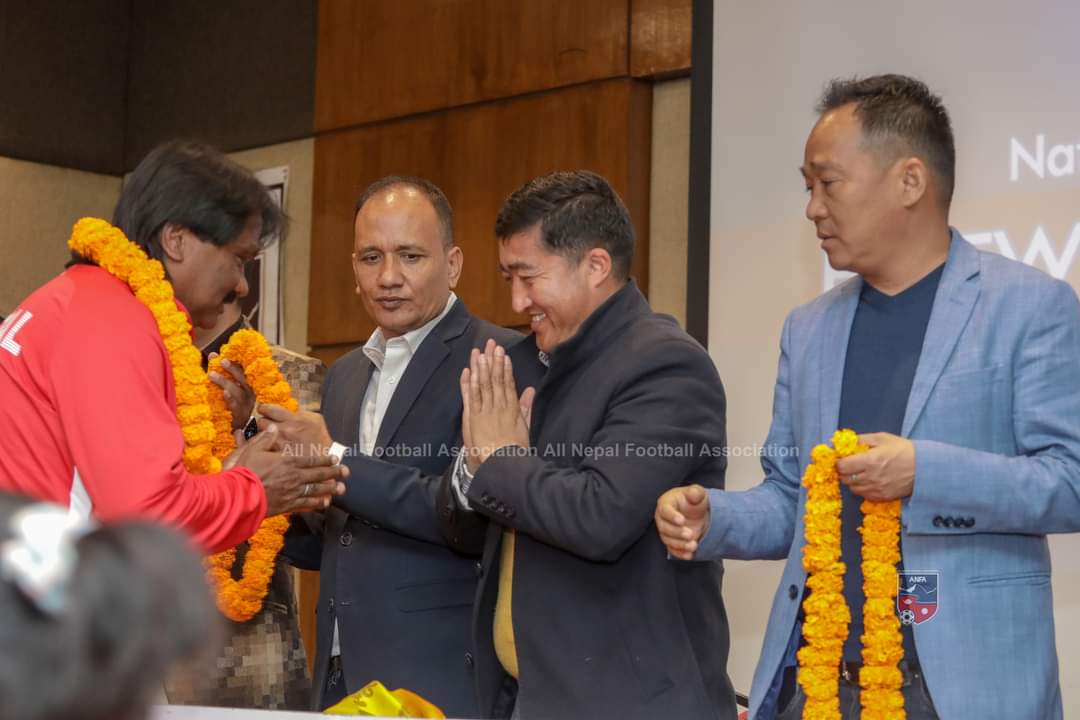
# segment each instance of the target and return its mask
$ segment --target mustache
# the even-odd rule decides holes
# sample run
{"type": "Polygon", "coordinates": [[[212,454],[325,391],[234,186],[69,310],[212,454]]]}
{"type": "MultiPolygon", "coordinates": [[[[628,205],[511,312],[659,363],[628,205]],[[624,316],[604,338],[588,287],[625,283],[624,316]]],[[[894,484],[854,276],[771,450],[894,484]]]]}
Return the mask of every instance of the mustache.
{"type": "Polygon", "coordinates": [[[232,291],[227,294],[223,300],[224,304],[228,305],[233,303],[237,301],[238,297],[236,291],[232,291]]]}

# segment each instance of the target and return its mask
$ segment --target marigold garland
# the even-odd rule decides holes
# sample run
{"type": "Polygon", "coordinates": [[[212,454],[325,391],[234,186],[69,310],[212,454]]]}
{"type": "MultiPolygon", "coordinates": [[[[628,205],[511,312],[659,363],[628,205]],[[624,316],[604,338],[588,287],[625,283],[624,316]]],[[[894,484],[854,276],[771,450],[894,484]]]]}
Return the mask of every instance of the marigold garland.
{"type": "MultiPolygon", "coordinates": [[[[148,257],[142,249],[128,240],[121,230],[100,219],[83,217],[74,226],[69,247],[128,285],[134,294],[152,313],[169,356],[174,378],[177,416],[185,442],[183,461],[188,471],[197,474],[215,474],[222,470],[221,460],[235,448],[230,413],[220,389],[210,381],[201,366],[201,355],[191,342],[191,324],[176,303],[174,292],[161,263],[148,257]]],[[[208,558],[208,573],[216,588],[219,609],[229,618],[238,622],[249,620],[261,609],[288,524],[287,515],[266,518],[250,539],[240,581],[234,580],[230,573],[236,557],[235,548],[208,558]]],[[[279,404],[295,411],[297,404],[272,357],[266,340],[254,330],[245,330],[234,334],[233,340],[222,349],[222,355],[242,366],[259,402],[279,404]]],[[[220,371],[220,359],[215,359],[210,369],[220,371]]]]}
{"type": "MultiPolygon", "coordinates": [[[[841,717],[839,705],[839,670],[851,616],[843,595],[845,565],[841,559],[841,514],[842,498],[836,466],[838,459],[869,450],[852,430],[837,430],[832,439],[833,447],[817,445],[801,482],[808,489],[804,521],[806,543],[803,549],[803,565],[808,574],[807,587],[811,590],[803,604],[804,614],[803,635],[807,644],[798,651],[799,670],[798,678],[807,698],[803,713],[804,720],[837,720],[841,717]]],[[[903,655],[902,639],[894,607],[897,588],[895,567],[899,559],[900,501],[876,502],[864,500],[860,506],[864,516],[860,532],[863,536],[862,567],[866,600],[864,607],[863,664],[859,678],[863,720],[903,720],[902,674],[897,666],[903,655]]]]}

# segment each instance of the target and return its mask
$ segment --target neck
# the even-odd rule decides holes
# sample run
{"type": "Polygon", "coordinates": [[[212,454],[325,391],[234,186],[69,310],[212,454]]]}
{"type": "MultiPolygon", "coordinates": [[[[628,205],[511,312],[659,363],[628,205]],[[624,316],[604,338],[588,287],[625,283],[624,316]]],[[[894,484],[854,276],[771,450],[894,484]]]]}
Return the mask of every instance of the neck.
{"type": "Polygon", "coordinates": [[[934,228],[908,234],[906,238],[898,241],[896,245],[901,251],[884,261],[882,270],[862,273],[864,281],[880,292],[887,295],[895,295],[909,288],[946,261],[950,246],[950,232],[947,224],[941,224],[934,228]]]}

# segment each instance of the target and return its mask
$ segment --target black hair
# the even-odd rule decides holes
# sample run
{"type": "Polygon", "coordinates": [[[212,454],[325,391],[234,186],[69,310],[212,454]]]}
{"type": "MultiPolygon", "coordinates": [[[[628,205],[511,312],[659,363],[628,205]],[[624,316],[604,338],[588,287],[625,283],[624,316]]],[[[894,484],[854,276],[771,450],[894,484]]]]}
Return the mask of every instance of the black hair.
{"type": "Polygon", "coordinates": [[[854,112],[860,121],[865,142],[894,158],[906,151],[924,160],[938,179],[940,203],[945,210],[950,206],[955,184],[955,145],[950,119],[940,97],[932,93],[924,82],[894,73],[864,78],[836,79],[830,82],[815,108],[820,115],[848,104],[854,104],[854,112]]]}
{"type": "Polygon", "coordinates": [[[454,215],[453,210],[446,196],[438,186],[423,177],[391,175],[377,180],[369,185],[361,194],[357,200],[355,206],[354,219],[369,200],[376,195],[392,187],[401,186],[412,188],[423,194],[429,201],[434,209],[440,224],[443,237],[444,246],[449,247],[454,244],[454,215]]]}
{"type": "Polygon", "coordinates": [[[152,258],[162,260],[161,231],[169,223],[185,227],[203,240],[223,247],[235,240],[254,216],[261,220],[260,249],[285,233],[288,219],[266,188],[251,172],[212,147],[194,141],[172,140],[156,147],[143,159],[124,182],[112,222],[152,258]]]}
{"type": "Polygon", "coordinates": [[[542,244],[577,264],[588,250],[599,247],[605,249],[612,258],[613,275],[621,280],[629,277],[635,246],[634,231],[629,214],[621,199],[605,178],[588,170],[554,172],[531,180],[508,197],[498,214],[495,226],[495,235],[502,240],[539,224],[542,244]]]}
{"type": "MultiPolygon", "coordinates": [[[[166,671],[177,660],[209,652],[222,626],[200,562],[189,543],[173,530],[145,523],[126,523],[94,529],[76,542],[78,559],[66,590],[68,601],[57,615],[44,612],[9,579],[0,578],[0,715],[6,720],[140,720],[145,717],[154,694],[160,690],[166,671]]],[[[34,501],[0,494],[0,542],[12,538],[11,520],[14,513],[34,501]]]]}

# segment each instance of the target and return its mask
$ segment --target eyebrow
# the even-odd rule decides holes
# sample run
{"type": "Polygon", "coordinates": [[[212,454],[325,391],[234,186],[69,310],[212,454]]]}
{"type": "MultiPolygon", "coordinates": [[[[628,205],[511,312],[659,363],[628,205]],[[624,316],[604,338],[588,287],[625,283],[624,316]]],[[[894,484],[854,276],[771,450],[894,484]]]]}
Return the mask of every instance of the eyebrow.
{"type": "MultiPolygon", "coordinates": [[[[839,167],[832,163],[812,161],[808,165],[810,171],[818,174],[830,170],[835,171],[839,169],[839,167]]],[[[804,178],[808,176],[807,166],[805,165],[797,168],[798,171],[804,178]]]]}
{"type": "Polygon", "coordinates": [[[535,266],[523,261],[516,261],[505,267],[501,262],[498,265],[500,273],[508,273],[512,271],[531,270],[535,270],[535,266]]]}
{"type": "MultiPolygon", "coordinates": [[[[427,253],[426,249],[417,244],[408,243],[395,246],[392,252],[404,252],[427,253]]],[[[371,251],[382,252],[382,249],[374,245],[367,245],[356,250],[356,254],[363,254],[371,251]]]]}

